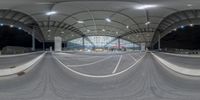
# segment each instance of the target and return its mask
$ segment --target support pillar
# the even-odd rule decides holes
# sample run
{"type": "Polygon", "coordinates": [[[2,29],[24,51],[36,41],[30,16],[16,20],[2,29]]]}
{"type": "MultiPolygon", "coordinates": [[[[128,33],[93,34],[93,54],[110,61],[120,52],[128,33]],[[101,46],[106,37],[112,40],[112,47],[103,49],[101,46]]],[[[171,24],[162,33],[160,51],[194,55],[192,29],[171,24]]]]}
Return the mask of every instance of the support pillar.
{"type": "Polygon", "coordinates": [[[118,38],[118,48],[119,50],[121,46],[120,39],[121,38],[118,38]]]}
{"type": "Polygon", "coordinates": [[[54,38],[54,47],[55,51],[59,51],[58,52],[62,51],[62,38],[58,36],[54,38]]]}
{"type": "Polygon", "coordinates": [[[65,44],[65,48],[67,51],[68,45],[68,41],[66,41],[65,44]]]}
{"type": "Polygon", "coordinates": [[[133,43],[133,48],[131,49],[135,50],[136,46],[135,48],[135,43],[133,41],[132,45],[133,43]]]}
{"type": "Polygon", "coordinates": [[[82,40],[82,49],[85,50],[85,37],[83,35],[82,40]]]}
{"type": "Polygon", "coordinates": [[[142,51],[146,51],[146,43],[141,43],[140,46],[140,50],[142,51]]]}
{"type": "Polygon", "coordinates": [[[45,42],[43,40],[43,51],[45,51],[45,42]]]}
{"type": "Polygon", "coordinates": [[[158,36],[158,49],[160,52],[161,47],[160,49],[160,33],[158,36]]]}
{"type": "Polygon", "coordinates": [[[35,51],[35,29],[33,27],[32,34],[32,51],[35,51]]]}

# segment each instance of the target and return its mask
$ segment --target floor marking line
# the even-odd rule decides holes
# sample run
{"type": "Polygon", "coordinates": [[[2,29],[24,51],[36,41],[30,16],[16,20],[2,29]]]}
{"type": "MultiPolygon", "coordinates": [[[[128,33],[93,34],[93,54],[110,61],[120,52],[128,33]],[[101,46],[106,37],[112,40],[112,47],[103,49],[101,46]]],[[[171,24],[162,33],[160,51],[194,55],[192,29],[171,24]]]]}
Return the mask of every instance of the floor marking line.
{"type": "Polygon", "coordinates": [[[78,75],[86,77],[95,78],[104,78],[113,77],[124,73],[128,71],[132,68],[137,64],[145,57],[146,53],[145,53],[143,57],[142,57],[135,63],[126,69],[122,71],[112,74],[106,75],[102,75],[100,76],[87,74],[81,73],[72,69],[68,66],[66,65],[61,61],[54,55],[53,58],[64,67],[70,71],[78,75]]]}
{"type": "Polygon", "coordinates": [[[121,61],[123,56],[121,55],[115,68],[112,73],[115,73],[117,70],[121,61]]]}
{"type": "Polygon", "coordinates": [[[0,77],[7,76],[9,76],[17,74],[17,73],[29,70],[33,68],[32,66],[38,62],[40,62],[43,57],[45,56],[46,52],[44,52],[44,53],[27,62],[17,66],[17,67],[10,69],[11,68],[1,69],[0,72],[0,77]]]}
{"type": "Polygon", "coordinates": [[[91,65],[104,61],[112,57],[113,56],[109,56],[100,60],[98,60],[94,62],[85,64],[77,65],[68,65],[66,66],[73,67],[78,67],[91,65]]]}
{"type": "Polygon", "coordinates": [[[129,56],[135,61],[136,61],[138,60],[134,57],[130,55],[129,56]]]}
{"type": "Polygon", "coordinates": [[[171,69],[171,70],[184,75],[194,76],[198,76],[199,78],[200,74],[200,70],[194,69],[192,69],[181,67],[166,60],[160,57],[153,53],[151,53],[156,59],[157,61],[163,64],[168,68],[171,69]]]}

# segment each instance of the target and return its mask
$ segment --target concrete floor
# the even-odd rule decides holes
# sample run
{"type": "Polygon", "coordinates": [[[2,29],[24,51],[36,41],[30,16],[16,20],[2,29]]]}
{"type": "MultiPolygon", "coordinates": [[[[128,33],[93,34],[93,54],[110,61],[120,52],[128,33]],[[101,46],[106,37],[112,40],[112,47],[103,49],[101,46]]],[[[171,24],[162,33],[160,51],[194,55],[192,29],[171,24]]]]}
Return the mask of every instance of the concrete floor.
{"type": "Polygon", "coordinates": [[[42,54],[44,52],[38,52],[34,53],[23,55],[11,57],[1,57],[0,55],[0,69],[11,68],[11,67],[15,67],[22,64],[27,62],[42,54]]]}
{"type": "MultiPolygon", "coordinates": [[[[38,64],[37,64],[33,70],[26,74],[19,77],[5,80],[0,80],[0,100],[199,100],[200,96],[200,78],[194,78],[191,76],[186,76],[165,70],[161,64],[156,61],[150,53],[146,53],[145,57],[139,62],[131,69],[118,77],[93,78],[89,78],[71,73],[65,68],[59,62],[55,60],[54,56],[61,60],[65,64],[71,68],[81,73],[93,75],[105,75],[112,74],[117,64],[118,67],[115,73],[122,71],[131,65],[138,61],[137,60],[145,54],[141,53],[139,54],[135,53],[131,53],[120,55],[107,55],[99,56],[72,54],[53,54],[47,53],[43,60],[38,64]],[[93,65],[82,66],[89,63],[93,65]],[[118,64],[120,59],[121,56],[121,62],[118,64]],[[136,58],[136,61],[132,58],[132,57],[136,58]],[[80,66],[77,65],[83,64],[80,66]],[[96,62],[98,63],[91,63],[96,62]]],[[[184,59],[178,57],[173,60],[184,59]]]]}

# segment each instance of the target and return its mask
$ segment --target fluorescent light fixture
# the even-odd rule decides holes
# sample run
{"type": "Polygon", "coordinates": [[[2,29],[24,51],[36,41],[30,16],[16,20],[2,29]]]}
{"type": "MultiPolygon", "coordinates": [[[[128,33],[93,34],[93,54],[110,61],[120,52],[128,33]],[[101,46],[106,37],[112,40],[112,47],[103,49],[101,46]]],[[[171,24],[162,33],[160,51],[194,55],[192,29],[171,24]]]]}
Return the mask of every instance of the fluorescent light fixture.
{"type": "Polygon", "coordinates": [[[51,32],[50,28],[48,31],[49,32],[51,32]]]}
{"type": "Polygon", "coordinates": [[[187,4],[188,7],[192,7],[192,4],[187,4]]]}
{"type": "Polygon", "coordinates": [[[54,15],[58,12],[55,11],[50,11],[46,13],[47,16],[54,15]]]}
{"type": "Polygon", "coordinates": [[[20,27],[17,29],[21,30],[23,28],[20,27]]]}
{"type": "Polygon", "coordinates": [[[102,29],[103,32],[105,32],[105,29],[102,29]]]}
{"type": "Polygon", "coordinates": [[[15,25],[10,25],[11,28],[15,27],[13,26],[15,25]]]}
{"type": "Polygon", "coordinates": [[[129,26],[126,26],[127,29],[129,29],[129,26]]]}
{"type": "Polygon", "coordinates": [[[156,5],[143,5],[135,7],[137,9],[141,10],[145,9],[159,7],[156,5]]]}
{"type": "Polygon", "coordinates": [[[83,21],[77,21],[77,23],[81,24],[85,22],[83,21]]]}
{"type": "Polygon", "coordinates": [[[177,28],[173,29],[175,31],[178,29],[175,29],[177,28]]]}
{"type": "Polygon", "coordinates": [[[87,30],[88,34],[90,31],[91,30],[87,30]]]}
{"type": "Polygon", "coordinates": [[[182,28],[186,27],[182,25],[181,28],[182,28]]]}
{"type": "Polygon", "coordinates": [[[0,26],[3,26],[5,24],[0,24],[0,26]]]}
{"type": "Polygon", "coordinates": [[[147,25],[148,25],[152,22],[149,21],[144,24],[147,25]]]}
{"type": "Polygon", "coordinates": [[[108,22],[111,22],[111,19],[109,18],[104,19],[108,22]]]}

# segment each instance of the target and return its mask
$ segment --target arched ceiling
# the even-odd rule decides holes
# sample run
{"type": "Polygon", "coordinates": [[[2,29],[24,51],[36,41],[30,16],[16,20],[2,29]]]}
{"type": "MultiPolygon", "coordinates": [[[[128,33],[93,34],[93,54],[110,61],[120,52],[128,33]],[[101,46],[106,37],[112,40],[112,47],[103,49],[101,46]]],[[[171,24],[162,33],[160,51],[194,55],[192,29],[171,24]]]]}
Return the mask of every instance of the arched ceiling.
{"type": "Polygon", "coordinates": [[[175,31],[179,28],[184,28],[186,26],[194,27],[192,26],[196,25],[200,25],[200,9],[191,9],[193,10],[188,10],[180,11],[173,13],[163,19],[160,23],[156,30],[152,41],[152,45],[156,43],[157,42],[159,37],[161,38],[168,34],[169,33],[173,31],[175,31]]]}
{"type": "Polygon", "coordinates": [[[10,9],[18,11],[23,12],[33,17],[38,23],[41,29],[46,41],[52,41],[54,38],[54,36],[62,36],[64,41],[66,41],[83,36],[100,35],[114,36],[119,38],[123,38],[130,41],[135,42],[142,42],[151,43],[154,34],[161,25],[161,21],[168,16],[176,12],[187,10],[195,9],[199,9],[200,1],[198,0],[122,0],[77,0],[16,0],[5,0],[0,2],[0,9],[10,9]],[[141,9],[136,9],[136,7],[143,5],[157,5],[157,8],[141,9]],[[44,14],[49,11],[56,11],[57,14],[50,16],[44,14]],[[110,18],[111,22],[110,23],[105,20],[105,18],[110,18]],[[76,22],[78,21],[85,21],[81,24],[76,22]],[[149,21],[151,23],[147,25],[144,24],[149,21]],[[126,27],[129,26],[129,28],[126,27]]]}
{"type": "Polygon", "coordinates": [[[22,12],[17,11],[10,9],[0,9],[0,26],[7,25],[11,27],[15,27],[21,29],[22,29],[30,34],[32,34],[34,31],[36,38],[37,39],[42,42],[43,40],[44,42],[44,38],[41,30],[36,20],[32,17],[27,14],[26,14],[22,12]]]}

